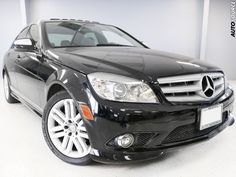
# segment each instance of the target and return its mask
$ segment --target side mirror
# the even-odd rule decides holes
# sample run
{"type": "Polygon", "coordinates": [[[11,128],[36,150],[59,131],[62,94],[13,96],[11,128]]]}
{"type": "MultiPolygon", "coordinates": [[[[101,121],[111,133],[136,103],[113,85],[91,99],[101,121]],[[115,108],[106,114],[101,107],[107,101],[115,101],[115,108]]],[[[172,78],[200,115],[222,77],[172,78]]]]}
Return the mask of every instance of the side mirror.
{"type": "Polygon", "coordinates": [[[19,49],[34,50],[35,49],[35,45],[33,41],[30,39],[18,39],[13,42],[15,43],[13,43],[16,48],[19,49]]]}

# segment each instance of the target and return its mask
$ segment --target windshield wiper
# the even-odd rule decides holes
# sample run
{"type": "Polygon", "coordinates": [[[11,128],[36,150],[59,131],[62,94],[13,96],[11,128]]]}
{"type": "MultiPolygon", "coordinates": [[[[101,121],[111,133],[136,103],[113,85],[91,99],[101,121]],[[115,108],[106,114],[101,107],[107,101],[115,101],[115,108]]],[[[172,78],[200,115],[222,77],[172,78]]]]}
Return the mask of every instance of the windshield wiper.
{"type": "Polygon", "coordinates": [[[129,45],[115,44],[111,44],[108,43],[104,44],[98,44],[95,46],[115,46],[128,47],[136,47],[134,46],[129,45]]]}

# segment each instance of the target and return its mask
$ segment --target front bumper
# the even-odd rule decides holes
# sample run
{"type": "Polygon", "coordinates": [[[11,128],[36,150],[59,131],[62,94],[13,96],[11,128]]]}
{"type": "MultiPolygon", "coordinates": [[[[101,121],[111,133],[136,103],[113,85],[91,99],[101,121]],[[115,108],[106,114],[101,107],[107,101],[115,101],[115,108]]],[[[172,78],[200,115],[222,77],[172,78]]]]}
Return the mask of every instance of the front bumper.
{"type": "Polygon", "coordinates": [[[232,115],[234,96],[233,90],[228,88],[222,96],[212,103],[204,104],[200,105],[188,104],[181,105],[165,104],[156,105],[152,104],[133,104],[109,102],[98,102],[90,95],[91,108],[94,114],[95,120],[93,121],[84,121],[91,141],[92,148],[91,153],[91,158],[97,161],[105,163],[120,163],[137,161],[151,159],[158,157],[161,153],[170,149],[185,145],[213,137],[228,126],[234,124],[234,119],[232,115]],[[223,122],[220,124],[209,128],[202,131],[198,130],[198,125],[199,117],[198,113],[200,109],[211,106],[216,104],[223,104],[223,122]],[[134,145],[127,149],[123,149],[117,146],[114,142],[114,138],[126,133],[132,133],[135,137],[135,141],[134,145]]]}

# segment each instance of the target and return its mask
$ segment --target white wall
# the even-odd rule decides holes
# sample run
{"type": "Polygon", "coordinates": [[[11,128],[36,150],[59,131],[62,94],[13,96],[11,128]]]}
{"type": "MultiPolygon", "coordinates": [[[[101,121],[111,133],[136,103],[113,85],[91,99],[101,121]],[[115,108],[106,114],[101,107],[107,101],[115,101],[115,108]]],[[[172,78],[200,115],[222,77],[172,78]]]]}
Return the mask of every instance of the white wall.
{"type": "MultiPolygon", "coordinates": [[[[0,68],[2,68],[2,63],[3,57],[6,52],[10,46],[17,34],[19,33],[22,28],[21,14],[20,5],[20,1],[18,0],[0,0],[0,15],[1,19],[0,36],[0,43],[1,41],[0,48],[0,68]]],[[[0,72],[0,76],[1,78],[1,74],[0,72]]]]}
{"type": "Polygon", "coordinates": [[[236,80],[236,38],[231,37],[230,14],[230,0],[211,0],[210,7],[209,21],[207,38],[206,57],[206,61],[214,64],[223,68],[225,72],[229,79],[231,79],[236,80]]]}
{"type": "MultiPolygon", "coordinates": [[[[180,54],[196,58],[200,57],[200,48],[203,12],[203,4],[204,0],[151,0],[147,1],[135,0],[121,0],[117,1],[113,0],[53,0],[0,0],[0,12],[2,23],[0,30],[0,38],[1,42],[0,53],[0,66],[2,66],[2,59],[4,54],[17,34],[23,27],[22,19],[26,19],[29,22],[35,22],[41,19],[58,18],[72,18],[96,21],[104,23],[113,24],[120,27],[146,43],[151,48],[180,54]],[[26,9],[27,17],[23,18],[20,9],[20,2],[26,1],[26,9]]],[[[206,61],[214,64],[223,68],[229,79],[236,79],[235,59],[236,53],[236,39],[230,36],[230,0],[210,0],[210,7],[206,49],[206,61]]]]}
{"type": "Polygon", "coordinates": [[[116,25],[120,27],[146,43],[151,48],[177,53],[197,58],[199,58],[201,31],[203,1],[195,0],[170,0],[166,1],[160,0],[151,0],[147,1],[131,0],[130,1],[124,0],[115,1],[115,0],[70,0],[31,0],[29,4],[30,21],[36,21],[40,19],[61,18],[71,18],[91,20],[116,25]]]}

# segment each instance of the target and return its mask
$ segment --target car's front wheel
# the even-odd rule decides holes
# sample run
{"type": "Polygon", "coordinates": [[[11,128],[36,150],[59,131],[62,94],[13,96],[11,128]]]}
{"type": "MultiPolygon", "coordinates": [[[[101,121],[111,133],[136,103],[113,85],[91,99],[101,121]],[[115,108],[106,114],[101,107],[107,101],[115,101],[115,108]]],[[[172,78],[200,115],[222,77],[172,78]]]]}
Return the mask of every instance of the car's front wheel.
{"type": "Polygon", "coordinates": [[[43,117],[43,121],[42,126],[45,139],[49,147],[55,155],[64,161],[72,164],[83,165],[90,163],[91,159],[89,154],[91,149],[90,141],[85,127],[81,115],[78,110],[73,99],[69,95],[67,92],[63,91],[54,95],[49,101],[46,106],[43,117]]]}

